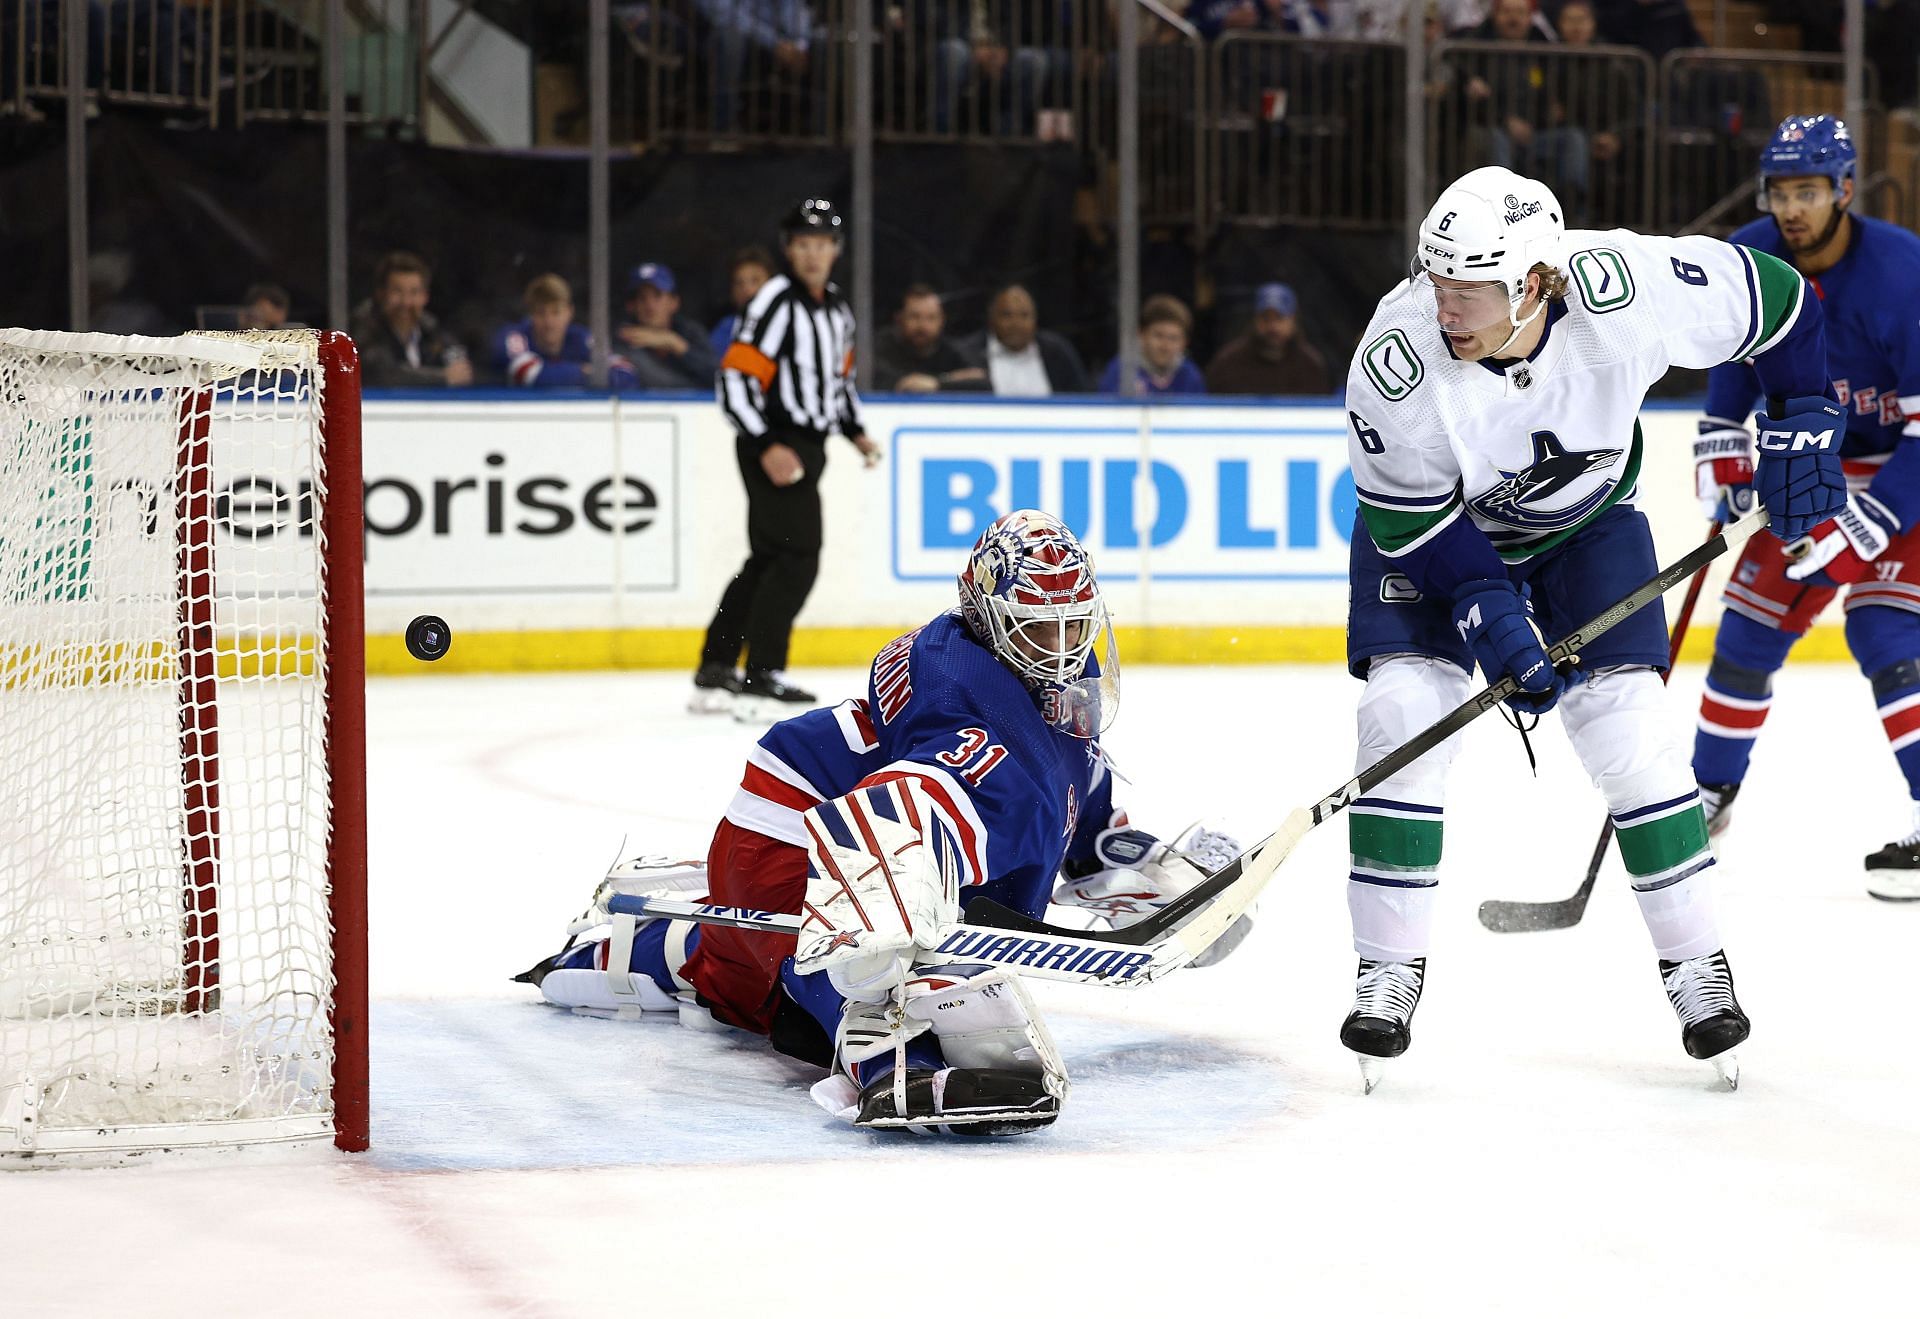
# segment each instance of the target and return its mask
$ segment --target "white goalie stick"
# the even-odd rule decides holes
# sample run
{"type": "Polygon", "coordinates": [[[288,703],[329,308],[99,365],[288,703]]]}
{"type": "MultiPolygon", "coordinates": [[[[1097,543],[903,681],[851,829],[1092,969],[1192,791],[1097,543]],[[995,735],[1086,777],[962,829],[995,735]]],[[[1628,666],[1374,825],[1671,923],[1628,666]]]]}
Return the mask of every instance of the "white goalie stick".
{"type": "MultiPolygon", "coordinates": [[[[1149,983],[1193,961],[1241,918],[1289,854],[1307,834],[1516,692],[1517,683],[1504,676],[1312,805],[1294,809],[1273,834],[1151,916],[1116,931],[1096,934],[1048,924],[983,897],[968,904],[964,921],[943,928],[934,948],[915,960],[986,962],[1001,965],[1033,978],[1131,987],[1149,983]]],[[[1767,526],[1764,508],[1721,531],[1549,648],[1548,657],[1557,667],[1577,658],[1583,647],[1767,526]]],[[[799,933],[802,918],[791,914],[617,894],[606,904],[611,913],[665,917],[781,933],[799,933]]]]}

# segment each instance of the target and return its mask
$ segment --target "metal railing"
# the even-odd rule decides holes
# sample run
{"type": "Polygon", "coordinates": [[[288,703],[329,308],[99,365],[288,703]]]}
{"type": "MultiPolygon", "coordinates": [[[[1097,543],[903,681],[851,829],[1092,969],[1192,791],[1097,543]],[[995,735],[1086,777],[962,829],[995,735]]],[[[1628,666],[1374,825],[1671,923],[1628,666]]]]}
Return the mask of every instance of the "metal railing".
{"type": "Polygon", "coordinates": [[[1438,42],[1429,61],[1426,89],[1429,188],[1480,165],[1501,165],[1541,179],[1556,191],[1571,227],[1646,227],[1651,210],[1656,134],[1652,94],[1656,67],[1645,51],[1617,46],[1572,47],[1530,43],[1438,42]]]}
{"type": "MultiPolygon", "coordinates": [[[[324,122],[327,110],[323,42],[326,0],[86,0],[85,77],[88,92],[103,102],[176,111],[217,125],[260,120],[324,122]]],[[[416,69],[415,0],[349,0],[346,50],[347,116],[351,123],[417,125],[416,69]]],[[[62,99],[67,92],[66,44],[68,0],[0,0],[0,101],[20,115],[36,113],[34,102],[62,99]]]]}
{"type": "MultiPolygon", "coordinates": [[[[1648,224],[1664,232],[1728,232],[1752,218],[1756,160],[1780,120],[1788,114],[1843,113],[1845,94],[1843,56],[1743,51],[1680,50],[1669,53],[1660,63],[1655,94],[1658,100],[1655,205],[1648,224]]],[[[1877,81],[1870,66],[1866,69],[1867,122],[1856,124],[1868,146],[1868,159],[1862,160],[1858,173],[1862,181],[1872,174],[1886,136],[1878,128],[1877,81]]]]}
{"type": "MultiPolygon", "coordinates": [[[[211,103],[215,86],[217,35],[222,18],[219,0],[86,0],[85,75],[87,88],[120,103],[203,112],[211,103]]],[[[33,101],[64,97],[68,86],[66,45],[68,3],[58,0],[5,0],[0,10],[0,98],[18,113],[28,114],[33,101]]]]}
{"type": "Polygon", "coordinates": [[[1312,223],[1341,228],[1390,229],[1400,225],[1404,210],[1404,47],[1388,43],[1348,42],[1239,31],[1226,33],[1212,45],[1209,77],[1209,215],[1253,224],[1312,223]]]}

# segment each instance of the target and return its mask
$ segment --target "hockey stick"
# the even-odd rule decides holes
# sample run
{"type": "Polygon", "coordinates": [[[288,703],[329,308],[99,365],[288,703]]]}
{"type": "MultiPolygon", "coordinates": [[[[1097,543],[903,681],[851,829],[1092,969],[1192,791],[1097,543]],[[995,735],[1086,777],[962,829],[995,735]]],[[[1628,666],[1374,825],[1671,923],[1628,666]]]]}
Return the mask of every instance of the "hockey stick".
{"type": "MultiPolygon", "coordinates": [[[[1035,978],[1132,986],[1148,983],[1194,960],[1240,919],[1287,856],[1307,834],[1513,694],[1518,685],[1510,675],[1489,686],[1310,807],[1295,808],[1272,835],[1151,916],[1111,933],[1097,934],[1047,924],[984,897],[969,903],[966,921],[944,928],[935,949],[920,956],[1002,964],[1035,978]]],[[[1576,657],[1582,647],[1746,540],[1767,523],[1763,509],[1720,532],[1548,649],[1548,657],[1556,666],[1576,657]]],[[[606,905],[615,914],[659,916],[798,935],[802,918],[791,914],[615,894],[606,905]]]]}
{"type": "MultiPolygon", "coordinates": [[[[1162,946],[1175,939],[1188,949],[1186,961],[1198,955],[1244,914],[1274,872],[1304,836],[1513,694],[1518,686],[1510,675],[1486,688],[1312,806],[1294,809],[1273,835],[1148,918],[1102,937],[1100,943],[1162,946]]],[[[1763,508],[1719,532],[1549,649],[1548,658],[1557,665],[1577,656],[1583,646],[1745,541],[1768,524],[1763,508]]],[[[1052,937],[1069,937],[1080,933],[1045,924],[984,898],[969,904],[968,922],[1052,937]]]]}
{"type": "MultiPolygon", "coordinates": [[[[935,948],[916,952],[917,963],[982,962],[1008,966],[1031,978],[1128,987],[1142,986],[1195,957],[1177,938],[1146,944],[1119,941],[1072,930],[1019,932],[961,921],[940,928],[935,948]]],[[[802,934],[801,916],[747,908],[616,893],[607,899],[606,908],[611,914],[676,919],[770,933],[802,934]]]]}
{"type": "MultiPolygon", "coordinates": [[[[1570,898],[1541,902],[1489,899],[1480,904],[1477,915],[1483,926],[1493,932],[1534,932],[1572,927],[1582,919],[1614,833],[1614,824],[1609,814],[1601,832],[1582,883],[1570,898]]],[[[1663,682],[1669,680],[1705,581],[1706,565],[1702,565],[1691,581],[1684,603],[1676,618],[1670,638],[1669,663],[1663,682]]],[[[1709,541],[1721,531],[1723,523],[1715,519],[1708,532],[1709,541]]]]}

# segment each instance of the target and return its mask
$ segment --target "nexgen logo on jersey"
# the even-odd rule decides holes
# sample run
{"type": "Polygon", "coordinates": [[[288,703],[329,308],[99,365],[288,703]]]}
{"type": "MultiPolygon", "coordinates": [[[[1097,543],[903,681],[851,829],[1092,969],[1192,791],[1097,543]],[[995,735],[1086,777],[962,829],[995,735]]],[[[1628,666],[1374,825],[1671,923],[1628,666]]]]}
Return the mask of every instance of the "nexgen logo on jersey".
{"type": "Polygon", "coordinates": [[[1759,449],[1771,452],[1797,452],[1805,449],[1824,450],[1833,446],[1836,431],[1829,429],[1818,432],[1761,429],[1757,442],[1759,449]]]}

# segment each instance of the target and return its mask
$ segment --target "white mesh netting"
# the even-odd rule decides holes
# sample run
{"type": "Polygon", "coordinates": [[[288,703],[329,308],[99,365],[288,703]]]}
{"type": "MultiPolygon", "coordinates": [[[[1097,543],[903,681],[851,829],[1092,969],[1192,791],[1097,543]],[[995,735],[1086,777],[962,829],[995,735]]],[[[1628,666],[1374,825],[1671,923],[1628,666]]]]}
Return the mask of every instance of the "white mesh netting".
{"type": "Polygon", "coordinates": [[[0,1154],[300,1138],[330,1131],[332,948],[327,900],[330,797],[326,753],[322,403],[315,336],[305,333],[140,340],[0,331],[0,1154]]]}

